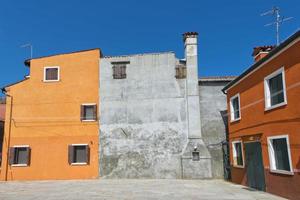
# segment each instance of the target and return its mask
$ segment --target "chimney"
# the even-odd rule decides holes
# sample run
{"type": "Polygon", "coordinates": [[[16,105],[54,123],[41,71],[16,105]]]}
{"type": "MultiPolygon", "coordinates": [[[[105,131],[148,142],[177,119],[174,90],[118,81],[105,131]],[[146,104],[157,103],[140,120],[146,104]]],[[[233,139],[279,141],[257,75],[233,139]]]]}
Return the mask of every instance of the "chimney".
{"type": "Polygon", "coordinates": [[[260,46],[253,48],[253,52],[252,55],[254,59],[255,63],[256,62],[260,60],[266,56],[266,54],[267,56],[269,52],[275,48],[275,46],[274,45],[271,45],[267,46],[260,46]]]}
{"type": "Polygon", "coordinates": [[[200,111],[199,99],[198,80],[198,64],[197,45],[197,41],[198,33],[196,32],[187,32],[183,34],[183,38],[185,49],[186,68],[187,74],[186,78],[187,88],[187,95],[186,93],[188,105],[187,106],[189,125],[188,130],[189,128],[189,138],[201,138],[201,134],[200,111]]]}

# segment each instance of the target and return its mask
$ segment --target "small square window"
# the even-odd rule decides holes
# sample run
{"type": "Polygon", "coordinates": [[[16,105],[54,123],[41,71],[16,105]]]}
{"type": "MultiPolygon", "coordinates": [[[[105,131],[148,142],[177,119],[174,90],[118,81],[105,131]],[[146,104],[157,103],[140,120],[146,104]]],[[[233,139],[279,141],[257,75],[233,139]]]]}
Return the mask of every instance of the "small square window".
{"type": "Polygon", "coordinates": [[[231,121],[236,121],[240,119],[241,118],[240,105],[240,97],[238,93],[237,95],[233,96],[230,100],[230,107],[231,117],[231,121]]]}
{"type": "Polygon", "coordinates": [[[177,65],[175,69],[176,71],[176,73],[175,78],[178,79],[184,79],[186,78],[187,70],[185,65],[177,65]]]}
{"type": "Polygon", "coordinates": [[[44,81],[47,82],[55,81],[59,81],[59,67],[45,67],[44,70],[44,81]]]}
{"type": "Polygon", "coordinates": [[[130,63],[128,62],[114,62],[112,63],[113,67],[113,78],[116,79],[125,79],[126,77],[126,65],[130,63]]]}
{"type": "Polygon", "coordinates": [[[280,69],[276,71],[270,75],[265,78],[265,105],[266,109],[270,109],[286,104],[286,94],[284,76],[284,68],[280,68],[280,69]]]}
{"type": "Polygon", "coordinates": [[[9,157],[9,164],[15,166],[28,166],[30,162],[30,150],[29,146],[15,146],[10,148],[9,157]]]}
{"type": "Polygon", "coordinates": [[[86,144],[72,144],[74,145],[69,145],[69,163],[70,165],[83,164],[88,164],[89,162],[89,146],[86,144]]]}
{"type": "Polygon", "coordinates": [[[234,141],[233,143],[232,141],[233,149],[233,165],[237,167],[244,167],[243,150],[242,142],[240,141],[234,141]]]}
{"type": "Polygon", "coordinates": [[[270,163],[270,167],[271,171],[284,172],[292,172],[292,166],[291,162],[290,149],[287,135],[283,135],[285,136],[279,136],[269,137],[268,140],[268,147],[270,163]]]}
{"type": "Polygon", "coordinates": [[[97,119],[97,105],[95,104],[84,104],[82,105],[81,106],[81,121],[96,121],[97,119]]]}

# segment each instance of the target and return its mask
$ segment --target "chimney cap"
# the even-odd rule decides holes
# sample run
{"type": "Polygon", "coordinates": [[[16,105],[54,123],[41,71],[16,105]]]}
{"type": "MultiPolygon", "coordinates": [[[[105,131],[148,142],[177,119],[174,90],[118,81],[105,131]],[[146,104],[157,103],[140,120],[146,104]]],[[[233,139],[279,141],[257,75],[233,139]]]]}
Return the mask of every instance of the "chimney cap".
{"type": "Polygon", "coordinates": [[[255,56],[261,52],[269,52],[275,48],[277,46],[275,45],[266,45],[264,46],[258,46],[253,48],[253,51],[252,56],[255,56]]]}
{"type": "Polygon", "coordinates": [[[191,37],[197,37],[198,36],[198,32],[185,32],[183,35],[182,33],[183,37],[184,42],[186,38],[191,37]]]}

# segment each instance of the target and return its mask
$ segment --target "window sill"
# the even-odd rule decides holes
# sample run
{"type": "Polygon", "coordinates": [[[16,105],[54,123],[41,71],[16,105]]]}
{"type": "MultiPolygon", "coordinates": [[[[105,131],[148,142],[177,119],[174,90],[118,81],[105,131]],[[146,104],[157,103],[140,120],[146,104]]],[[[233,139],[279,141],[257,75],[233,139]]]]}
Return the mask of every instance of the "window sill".
{"type": "Polygon", "coordinates": [[[80,120],[83,122],[96,122],[98,120],[80,120]]]}
{"type": "Polygon", "coordinates": [[[44,80],[42,81],[46,83],[49,82],[47,83],[54,82],[59,82],[61,80],[57,79],[59,80],[44,80]]]}
{"type": "Polygon", "coordinates": [[[87,165],[87,163],[71,163],[72,166],[78,166],[87,165]]]}
{"type": "Polygon", "coordinates": [[[10,166],[15,167],[27,167],[29,165],[25,164],[13,164],[10,166]]]}
{"type": "Polygon", "coordinates": [[[232,123],[237,122],[241,120],[241,118],[236,118],[238,119],[234,119],[229,122],[232,123]]]}
{"type": "Polygon", "coordinates": [[[270,169],[270,172],[273,173],[279,174],[290,175],[294,175],[294,172],[290,171],[280,170],[276,170],[270,169]]]}
{"type": "Polygon", "coordinates": [[[238,168],[243,169],[245,167],[241,165],[233,165],[234,168],[238,168]]]}
{"type": "Polygon", "coordinates": [[[269,111],[273,109],[281,107],[287,105],[287,102],[283,102],[269,107],[265,107],[265,111],[269,111]]]}

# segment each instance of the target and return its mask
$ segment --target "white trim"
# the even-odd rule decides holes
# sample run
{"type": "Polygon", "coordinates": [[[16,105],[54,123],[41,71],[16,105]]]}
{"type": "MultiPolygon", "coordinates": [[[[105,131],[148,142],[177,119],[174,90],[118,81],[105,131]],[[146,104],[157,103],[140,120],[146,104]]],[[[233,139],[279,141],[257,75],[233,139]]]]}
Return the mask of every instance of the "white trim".
{"type": "Polygon", "coordinates": [[[44,76],[43,81],[46,82],[56,82],[60,81],[60,67],[58,66],[47,66],[45,67],[44,68],[44,76]],[[46,69],[51,69],[54,68],[58,69],[57,79],[58,78],[57,80],[46,80],[46,69]]]}
{"type": "Polygon", "coordinates": [[[282,67],[267,76],[264,79],[264,87],[265,105],[265,111],[267,111],[287,104],[286,86],[285,79],[285,72],[284,67],[282,67]],[[283,102],[272,106],[271,103],[271,97],[269,85],[269,80],[274,77],[280,74],[281,74],[282,74],[282,82],[283,86],[284,100],[283,102]]]}
{"type": "Polygon", "coordinates": [[[71,146],[88,146],[87,142],[86,144],[71,144],[71,146]]]}
{"type": "MultiPolygon", "coordinates": [[[[274,59],[282,53],[292,46],[296,43],[300,41],[300,36],[299,38],[294,40],[295,41],[291,43],[284,48],[282,49],[266,61],[264,62],[253,70],[246,75],[235,83],[228,88],[223,92],[226,92],[226,94],[228,90],[235,86],[242,81],[252,74],[265,65],[274,59]]],[[[247,68],[246,72],[248,70],[247,68]]]]}
{"type": "Polygon", "coordinates": [[[19,148],[30,147],[29,145],[14,145],[11,147],[15,148],[19,148]]]}
{"type": "Polygon", "coordinates": [[[232,155],[233,159],[233,166],[239,168],[244,168],[245,166],[244,153],[243,148],[243,144],[242,140],[234,140],[236,141],[232,141],[233,155],[232,153],[233,157],[232,155]],[[236,159],[237,155],[235,144],[237,143],[241,143],[241,149],[242,157],[243,165],[238,165],[235,161],[235,157],[236,159]]]}
{"type": "Polygon", "coordinates": [[[235,95],[230,98],[230,122],[234,122],[240,120],[241,118],[241,112],[240,99],[240,95],[239,93],[235,95]],[[232,103],[235,98],[238,98],[239,114],[239,118],[234,118],[234,110],[233,105],[232,103]]]}
{"type": "Polygon", "coordinates": [[[95,103],[82,103],[84,104],[80,104],[85,106],[94,105],[98,105],[95,103]]]}
{"type": "Polygon", "coordinates": [[[79,163],[71,163],[72,166],[75,166],[80,165],[78,166],[83,165],[87,165],[87,162],[81,162],[79,163]]]}
{"type": "Polygon", "coordinates": [[[13,164],[10,166],[15,167],[26,167],[30,165],[25,164],[13,164]]]}
{"type": "Polygon", "coordinates": [[[289,136],[287,135],[279,135],[275,136],[267,137],[268,148],[269,158],[270,172],[283,174],[292,175],[294,174],[293,169],[292,161],[291,156],[289,140],[289,136]],[[273,146],[271,141],[274,139],[282,139],[280,138],[284,138],[286,139],[288,154],[290,169],[290,171],[282,170],[280,170],[276,169],[275,158],[273,146]]]}

